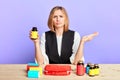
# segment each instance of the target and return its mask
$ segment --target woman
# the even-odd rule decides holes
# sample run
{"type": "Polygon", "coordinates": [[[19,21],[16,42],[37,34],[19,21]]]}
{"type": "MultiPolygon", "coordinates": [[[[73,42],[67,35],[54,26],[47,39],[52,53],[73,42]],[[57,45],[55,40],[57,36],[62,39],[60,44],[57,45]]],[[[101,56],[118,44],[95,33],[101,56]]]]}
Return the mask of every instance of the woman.
{"type": "MultiPolygon", "coordinates": [[[[35,54],[36,60],[38,64],[68,64],[72,63],[77,64],[78,61],[80,60],[84,60],[83,53],[83,47],[85,42],[90,40],[99,33],[95,33],[82,37],[82,39],[81,39],[79,34],[77,32],[70,30],[69,29],[69,21],[67,13],[65,9],[66,8],[64,8],[60,6],[57,6],[53,8],[50,13],[48,20],[48,26],[50,30],[51,31],[48,31],[42,34],[41,38],[40,39],[38,34],[38,38],[35,40],[30,39],[34,42],[35,50],[35,54]]],[[[30,35],[31,37],[31,32],[30,35]]]]}

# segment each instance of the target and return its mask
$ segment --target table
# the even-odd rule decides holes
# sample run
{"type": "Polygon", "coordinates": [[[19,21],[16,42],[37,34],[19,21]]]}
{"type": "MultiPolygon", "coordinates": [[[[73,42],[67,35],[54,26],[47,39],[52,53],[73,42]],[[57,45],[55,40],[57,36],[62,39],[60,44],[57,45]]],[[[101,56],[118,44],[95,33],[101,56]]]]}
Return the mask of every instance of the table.
{"type": "Polygon", "coordinates": [[[100,68],[100,74],[99,76],[91,77],[86,74],[83,76],[77,76],[75,72],[76,65],[75,67],[75,65],[71,65],[72,69],[72,71],[70,75],[66,76],[56,76],[44,75],[44,74],[39,78],[38,79],[34,78],[29,78],[27,77],[26,66],[28,64],[0,64],[0,80],[119,80],[120,78],[120,64],[99,64],[100,68]]]}

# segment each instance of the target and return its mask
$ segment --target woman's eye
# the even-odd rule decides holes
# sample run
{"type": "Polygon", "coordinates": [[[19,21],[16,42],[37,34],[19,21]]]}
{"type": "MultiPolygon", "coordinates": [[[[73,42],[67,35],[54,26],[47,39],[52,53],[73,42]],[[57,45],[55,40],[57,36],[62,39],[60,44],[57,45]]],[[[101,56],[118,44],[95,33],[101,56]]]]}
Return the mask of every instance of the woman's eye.
{"type": "Polygon", "coordinates": [[[62,18],[64,16],[59,16],[62,18]]]}
{"type": "Polygon", "coordinates": [[[56,16],[52,17],[54,18],[58,17],[56,16]]]}

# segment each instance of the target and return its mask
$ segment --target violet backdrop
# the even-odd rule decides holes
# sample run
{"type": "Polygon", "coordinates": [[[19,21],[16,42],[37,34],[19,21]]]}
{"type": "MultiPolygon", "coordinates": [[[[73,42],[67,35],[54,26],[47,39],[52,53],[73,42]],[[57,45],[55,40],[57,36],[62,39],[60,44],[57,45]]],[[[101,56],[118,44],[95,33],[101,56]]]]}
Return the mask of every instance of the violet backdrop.
{"type": "Polygon", "coordinates": [[[32,62],[34,62],[34,57],[35,55],[34,50],[34,46],[33,42],[29,39],[29,32],[33,26],[37,26],[39,31],[40,36],[43,32],[49,30],[47,26],[47,22],[50,10],[55,6],[59,5],[65,7],[68,13],[69,18],[70,22],[70,29],[77,31],[82,36],[98,31],[99,32],[99,36],[95,37],[92,41],[85,43],[84,52],[85,59],[85,63],[89,62],[96,63],[120,63],[120,53],[119,55],[120,49],[120,36],[119,38],[120,30],[120,5],[120,0],[1,0],[0,3],[0,64],[22,64],[32,62]]]}

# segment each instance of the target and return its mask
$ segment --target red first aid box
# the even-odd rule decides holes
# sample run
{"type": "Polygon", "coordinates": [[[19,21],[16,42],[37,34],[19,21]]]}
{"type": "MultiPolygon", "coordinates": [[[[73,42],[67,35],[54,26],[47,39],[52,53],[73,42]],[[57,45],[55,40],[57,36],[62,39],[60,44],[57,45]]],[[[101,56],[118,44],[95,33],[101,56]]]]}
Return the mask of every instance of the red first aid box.
{"type": "Polygon", "coordinates": [[[57,76],[61,75],[60,76],[70,75],[71,71],[71,66],[70,65],[66,65],[54,64],[48,64],[50,65],[46,65],[44,68],[44,74],[47,75],[59,75],[57,76]]]}

